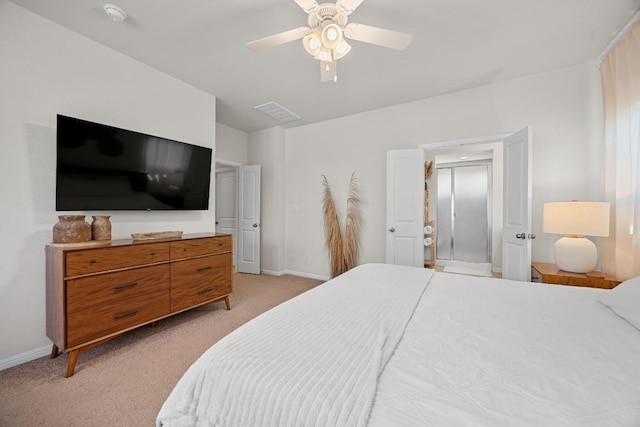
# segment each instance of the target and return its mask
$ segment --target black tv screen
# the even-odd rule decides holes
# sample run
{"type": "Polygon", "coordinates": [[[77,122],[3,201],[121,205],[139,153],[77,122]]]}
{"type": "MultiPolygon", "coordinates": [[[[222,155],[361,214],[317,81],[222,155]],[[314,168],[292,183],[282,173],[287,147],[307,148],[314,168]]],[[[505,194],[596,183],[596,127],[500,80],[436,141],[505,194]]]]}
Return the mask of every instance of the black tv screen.
{"type": "Polygon", "coordinates": [[[208,210],[212,155],[212,149],[65,116],[57,115],[57,126],[56,211],[100,210],[208,210]]]}

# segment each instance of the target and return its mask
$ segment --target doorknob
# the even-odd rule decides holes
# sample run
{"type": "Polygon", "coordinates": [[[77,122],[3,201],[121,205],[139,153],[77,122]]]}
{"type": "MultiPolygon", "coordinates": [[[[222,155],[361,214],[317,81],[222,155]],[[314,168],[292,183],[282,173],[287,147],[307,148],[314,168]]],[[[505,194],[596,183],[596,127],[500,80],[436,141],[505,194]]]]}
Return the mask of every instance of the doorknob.
{"type": "Polygon", "coordinates": [[[534,239],[536,238],[535,234],[528,234],[528,238],[530,239],[534,239]]]}
{"type": "Polygon", "coordinates": [[[526,239],[526,237],[525,233],[519,233],[514,236],[518,239],[524,239],[522,240],[526,239]]]}
{"type": "Polygon", "coordinates": [[[258,226],[257,222],[256,224],[255,222],[253,225],[254,228],[257,228],[258,226]]]}
{"type": "Polygon", "coordinates": [[[394,231],[395,233],[395,228],[391,227],[393,228],[390,228],[389,231],[393,233],[394,231]]]}

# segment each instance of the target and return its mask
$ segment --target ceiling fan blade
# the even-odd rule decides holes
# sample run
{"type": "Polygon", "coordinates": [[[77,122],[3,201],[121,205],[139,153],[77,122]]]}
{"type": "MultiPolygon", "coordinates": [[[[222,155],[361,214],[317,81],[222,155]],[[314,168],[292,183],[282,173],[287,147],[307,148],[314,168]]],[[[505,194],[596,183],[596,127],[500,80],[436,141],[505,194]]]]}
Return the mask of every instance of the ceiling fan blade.
{"type": "Polygon", "coordinates": [[[332,82],[336,81],[337,74],[336,71],[336,61],[320,61],[321,82],[332,82]]]}
{"type": "Polygon", "coordinates": [[[403,33],[356,23],[348,23],[344,29],[344,36],[347,38],[363,42],[398,50],[404,50],[410,43],[413,37],[411,34],[403,33]]]}
{"type": "Polygon", "coordinates": [[[336,5],[339,13],[346,16],[353,12],[364,0],[337,0],[336,5]]]}
{"type": "Polygon", "coordinates": [[[253,51],[258,51],[264,49],[273,47],[303,38],[312,31],[309,27],[301,27],[294,29],[273,35],[261,39],[246,43],[247,48],[253,51]]]}
{"type": "Polygon", "coordinates": [[[318,11],[319,7],[319,6],[316,0],[295,0],[296,3],[308,14],[314,14],[318,11]]]}

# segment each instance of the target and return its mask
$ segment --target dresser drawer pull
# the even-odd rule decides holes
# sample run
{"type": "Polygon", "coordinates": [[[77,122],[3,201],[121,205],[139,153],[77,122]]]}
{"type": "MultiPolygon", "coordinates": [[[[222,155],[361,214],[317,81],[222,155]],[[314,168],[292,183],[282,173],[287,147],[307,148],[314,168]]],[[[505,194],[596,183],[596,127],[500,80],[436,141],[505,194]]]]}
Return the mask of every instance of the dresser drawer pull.
{"type": "Polygon", "coordinates": [[[201,272],[206,271],[212,269],[212,267],[210,266],[206,267],[199,268],[198,267],[197,272],[201,272]]]}
{"type": "Polygon", "coordinates": [[[210,287],[208,288],[206,288],[197,292],[199,293],[197,294],[201,295],[212,291],[214,289],[210,287]]]}
{"type": "Polygon", "coordinates": [[[133,310],[131,311],[116,315],[115,318],[116,320],[119,319],[132,316],[138,313],[138,310],[133,310]]]}
{"type": "Polygon", "coordinates": [[[132,282],[128,283],[114,287],[115,290],[120,290],[130,288],[132,288],[138,285],[138,283],[136,282],[132,282]]]}
{"type": "Polygon", "coordinates": [[[95,264],[96,262],[95,258],[94,260],[93,258],[90,262],[91,264],[95,264]]]}

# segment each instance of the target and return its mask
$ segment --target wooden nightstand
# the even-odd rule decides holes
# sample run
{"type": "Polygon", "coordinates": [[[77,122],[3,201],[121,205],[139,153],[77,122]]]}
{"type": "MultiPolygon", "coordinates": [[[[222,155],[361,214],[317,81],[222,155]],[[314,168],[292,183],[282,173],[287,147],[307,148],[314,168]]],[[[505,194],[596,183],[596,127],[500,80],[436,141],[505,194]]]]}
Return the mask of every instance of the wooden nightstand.
{"type": "Polygon", "coordinates": [[[573,273],[560,270],[555,264],[549,263],[533,262],[531,268],[531,281],[540,283],[555,284],[611,289],[621,282],[612,277],[596,278],[586,276],[586,274],[573,273]]]}

